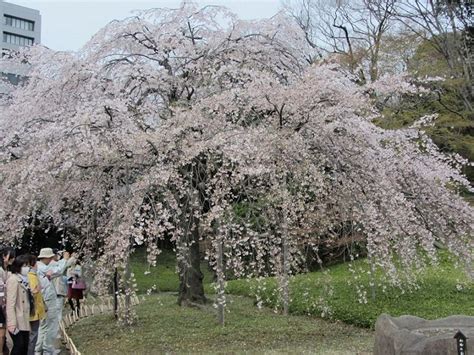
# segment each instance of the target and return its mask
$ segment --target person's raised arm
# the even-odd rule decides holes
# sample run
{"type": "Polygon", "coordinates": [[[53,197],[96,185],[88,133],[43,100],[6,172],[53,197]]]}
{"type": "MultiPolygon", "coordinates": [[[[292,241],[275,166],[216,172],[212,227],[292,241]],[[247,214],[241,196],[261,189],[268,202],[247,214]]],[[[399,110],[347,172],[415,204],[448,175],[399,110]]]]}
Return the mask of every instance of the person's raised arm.
{"type": "Polygon", "coordinates": [[[47,277],[51,280],[51,279],[59,277],[63,275],[67,268],[74,264],[76,261],[76,259],[74,255],[75,254],[71,255],[67,252],[64,252],[64,256],[63,259],[49,265],[46,274],[47,277]]]}

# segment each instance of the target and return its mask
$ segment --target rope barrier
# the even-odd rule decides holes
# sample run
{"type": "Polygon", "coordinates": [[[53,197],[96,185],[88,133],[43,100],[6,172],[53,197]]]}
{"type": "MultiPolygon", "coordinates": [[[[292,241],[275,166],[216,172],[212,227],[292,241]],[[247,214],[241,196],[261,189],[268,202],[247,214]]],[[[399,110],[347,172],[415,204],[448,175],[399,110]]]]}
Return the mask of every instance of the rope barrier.
{"type": "MultiPolygon", "coordinates": [[[[67,329],[81,319],[105,313],[114,310],[112,297],[98,298],[89,297],[84,303],[78,312],[74,312],[63,317],[60,323],[60,332],[63,339],[66,344],[66,347],[69,351],[71,355],[82,355],[75,345],[71,337],[67,333],[67,329]]],[[[133,306],[139,304],[139,299],[137,295],[131,296],[131,305],[133,306]]],[[[125,296],[121,296],[118,300],[119,306],[125,305],[125,296]]]]}

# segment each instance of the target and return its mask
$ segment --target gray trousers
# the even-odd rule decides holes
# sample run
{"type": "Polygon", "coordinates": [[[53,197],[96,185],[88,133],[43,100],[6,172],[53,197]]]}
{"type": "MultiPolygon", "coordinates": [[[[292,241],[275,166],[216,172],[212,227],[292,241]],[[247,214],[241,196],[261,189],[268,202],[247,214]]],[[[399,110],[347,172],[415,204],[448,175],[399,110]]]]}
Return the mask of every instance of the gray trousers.
{"type": "Polygon", "coordinates": [[[55,343],[59,329],[58,317],[57,310],[57,300],[55,297],[54,299],[45,301],[47,308],[46,318],[41,321],[38,334],[38,339],[36,344],[35,351],[44,355],[50,355],[54,354],[55,350],[55,343]]]}
{"type": "MultiPolygon", "coordinates": [[[[64,304],[65,298],[65,296],[58,295],[57,300],[57,310],[58,320],[58,324],[59,326],[62,320],[64,304]]],[[[60,335],[58,331],[57,338],[60,338],[60,335]]]]}
{"type": "Polygon", "coordinates": [[[32,321],[30,322],[31,330],[29,336],[28,355],[34,355],[35,351],[35,347],[37,342],[38,337],[38,333],[40,324],[40,320],[35,320],[37,321],[32,321]]]}

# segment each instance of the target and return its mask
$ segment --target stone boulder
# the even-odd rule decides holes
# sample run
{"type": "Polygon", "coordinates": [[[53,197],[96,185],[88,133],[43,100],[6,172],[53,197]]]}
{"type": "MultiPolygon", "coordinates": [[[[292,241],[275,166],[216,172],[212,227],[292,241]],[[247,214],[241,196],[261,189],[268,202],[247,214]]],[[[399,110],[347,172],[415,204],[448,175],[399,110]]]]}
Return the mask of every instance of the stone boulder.
{"type": "Polygon", "coordinates": [[[457,315],[435,320],[426,320],[422,318],[411,316],[392,317],[386,314],[382,314],[377,320],[376,325],[374,355],[458,355],[457,342],[454,338],[455,334],[460,330],[467,338],[467,354],[474,354],[474,317],[457,315]]]}

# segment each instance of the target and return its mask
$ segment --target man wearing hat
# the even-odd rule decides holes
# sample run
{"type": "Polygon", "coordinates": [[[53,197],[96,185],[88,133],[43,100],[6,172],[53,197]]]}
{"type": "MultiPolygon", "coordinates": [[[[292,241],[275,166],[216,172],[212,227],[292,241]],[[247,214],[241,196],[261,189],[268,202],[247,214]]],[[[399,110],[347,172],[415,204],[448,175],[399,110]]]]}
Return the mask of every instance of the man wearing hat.
{"type": "Polygon", "coordinates": [[[42,248],[38,257],[37,273],[41,283],[43,296],[47,309],[46,318],[41,321],[35,351],[37,353],[45,355],[52,355],[56,353],[54,345],[59,329],[57,292],[51,280],[62,276],[67,268],[75,263],[75,258],[65,251],[62,259],[58,261],[53,261],[56,255],[51,248],[42,248]]]}
{"type": "MultiPolygon", "coordinates": [[[[64,305],[64,301],[68,291],[67,278],[64,272],[61,276],[57,277],[52,280],[57,296],[57,304],[58,324],[60,324],[62,317],[64,305]]],[[[65,252],[57,249],[53,249],[55,256],[53,260],[49,266],[51,266],[59,261],[60,261],[61,257],[65,252]]],[[[61,339],[59,332],[57,335],[57,339],[61,339]]]]}

